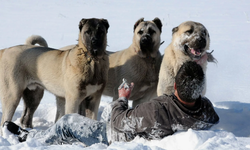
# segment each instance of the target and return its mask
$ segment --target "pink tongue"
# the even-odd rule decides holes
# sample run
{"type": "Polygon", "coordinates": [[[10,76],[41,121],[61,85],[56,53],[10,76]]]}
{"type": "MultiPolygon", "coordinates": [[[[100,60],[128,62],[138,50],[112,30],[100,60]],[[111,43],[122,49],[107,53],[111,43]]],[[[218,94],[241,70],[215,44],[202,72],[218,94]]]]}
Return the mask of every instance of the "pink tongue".
{"type": "Polygon", "coordinates": [[[196,55],[200,55],[202,53],[195,51],[192,47],[191,52],[192,54],[196,55]]]}

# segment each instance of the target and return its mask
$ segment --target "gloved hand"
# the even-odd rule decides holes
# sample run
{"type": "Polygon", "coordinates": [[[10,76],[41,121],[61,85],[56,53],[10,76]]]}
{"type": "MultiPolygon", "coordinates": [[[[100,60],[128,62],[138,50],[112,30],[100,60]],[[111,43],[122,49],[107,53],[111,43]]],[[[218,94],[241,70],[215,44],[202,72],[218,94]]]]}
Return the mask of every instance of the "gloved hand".
{"type": "Polygon", "coordinates": [[[128,100],[130,96],[132,90],[133,90],[134,85],[133,81],[130,85],[127,86],[130,88],[125,88],[123,85],[122,88],[118,89],[119,97],[120,99],[120,97],[124,97],[128,100]]]}

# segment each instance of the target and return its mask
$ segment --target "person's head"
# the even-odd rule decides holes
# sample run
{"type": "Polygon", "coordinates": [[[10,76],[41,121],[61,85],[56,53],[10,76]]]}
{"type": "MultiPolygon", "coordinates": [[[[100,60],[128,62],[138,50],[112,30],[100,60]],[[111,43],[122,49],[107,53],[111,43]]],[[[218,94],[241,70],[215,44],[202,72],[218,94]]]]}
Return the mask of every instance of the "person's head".
{"type": "Polygon", "coordinates": [[[188,61],[183,64],[179,70],[175,78],[175,89],[177,92],[178,93],[178,97],[183,101],[189,103],[195,102],[200,96],[204,88],[205,78],[204,72],[203,71],[200,65],[199,66],[196,62],[188,61]]]}

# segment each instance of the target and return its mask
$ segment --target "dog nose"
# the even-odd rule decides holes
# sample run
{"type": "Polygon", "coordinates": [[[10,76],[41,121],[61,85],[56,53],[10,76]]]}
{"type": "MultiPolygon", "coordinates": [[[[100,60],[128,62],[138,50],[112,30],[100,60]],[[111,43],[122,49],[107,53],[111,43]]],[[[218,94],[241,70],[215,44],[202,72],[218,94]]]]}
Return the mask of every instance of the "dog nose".
{"type": "Polygon", "coordinates": [[[205,38],[201,37],[197,40],[201,43],[205,43],[206,42],[205,38]]]}
{"type": "Polygon", "coordinates": [[[142,43],[145,43],[151,41],[151,36],[148,34],[146,35],[141,38],[142,43]]]}
{"type": "Polygon", "coordinates": [[[97,38],[93,37],[91,41],[92,44],[97,44],[97,38]]]}

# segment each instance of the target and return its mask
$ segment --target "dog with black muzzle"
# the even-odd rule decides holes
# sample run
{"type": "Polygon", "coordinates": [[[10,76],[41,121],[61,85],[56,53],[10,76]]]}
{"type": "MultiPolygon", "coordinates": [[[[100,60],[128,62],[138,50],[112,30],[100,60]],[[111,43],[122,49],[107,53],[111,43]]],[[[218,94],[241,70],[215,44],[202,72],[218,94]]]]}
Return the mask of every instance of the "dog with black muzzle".
{"type": "Polygon", "coordinates": [[[133,43],[126,49],[110,54],[109,57],[110,62],[109,71],[108,81],[104,91],[104,95],[111,96],[115,101],[118,97],[118,91],[117,89],[121,83],[123,78],[127,79],[128,83],[134,82],[134,88],[129,99],[133,100],[133,107],[140,103],[147,101],[156,96],[156,92],[158,80],[160,66],[162,57],[159,51],[159,48],[161,44],[161,38],[160,38],[162,26],[161,20],[158,17],[151,21],[144,21],[144,17],[135,22],[134,29],[133,43]]]}
{"type": "Polygon", "coordinates": [[[57,113],[57,120],[64,114],[76,113],[80,112],[86,116],[93,119],[97,119],[98,110],[101,96],[107,81],[108,77],[109,61],[107,53],[106,55],[107,35],[109,25],[107,19],[100,19],[92,18],[90,19],[82,19],[79,24],[80,34],[79,32],[78,44],[72,48],[62,51],[62,50],[39,46],[35,46],[37,38],[32,37],[28,38],[26,45],[19,45],[4,49],[0,51],[0,96],[3,112],[1,123],[1,125],[6,121],[11,121],[12,117],[21,98],[23,98],[25,109],[21,121],[21,126],[32,128],[32,117],[43,96],[44,89],[47,90],[55,95],[57,100],[57,105],[60,106],[57,113]],[[82,107],[79,107],[82,102],[82,107]]]}
{"type": "MultiPolygon", "coordinates": [[[[216,60],[211,53],[207,52],[209,50],[210,42],[210,37],[208,32],[204,25],[200,23],[191,21],[181,23],[178,27],[173,28],[172,33],[172,41],[169,45],[165,50],[164,56],[162,62],[159,75],[159,80],[157,90],[157,95],[160,96],[164,94],[171,95],[174,91],[174,79],[179,69],[184,62],[189,61],[194,61],[201,65],[205,74],[208,62],[216,62],[216,60]]],[[[206,90],[203,90],[203,95],[205,95],[206,90]]],[[[206,84],[203,85],[206,87],[206,84]]]]}

